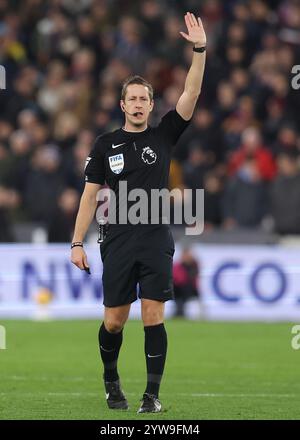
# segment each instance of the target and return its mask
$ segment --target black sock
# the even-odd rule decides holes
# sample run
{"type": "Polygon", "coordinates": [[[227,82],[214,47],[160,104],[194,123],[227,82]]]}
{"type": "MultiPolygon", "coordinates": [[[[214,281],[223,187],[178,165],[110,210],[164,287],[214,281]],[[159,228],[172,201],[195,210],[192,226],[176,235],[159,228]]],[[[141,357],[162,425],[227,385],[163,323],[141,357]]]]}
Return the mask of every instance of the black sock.
{"type": "Polygon", "coordinates": [[[111,333],[107,331],[103,322],[99,330],[99,336],[98,334],[100,352],[101,356],[104,366],[104,380],[110,382],[115,381],[119,379],[117,368],[117,362],[122,341],[123,337],[123,330],[118,333],[111,333]]]}
{"type": "Polygon", "coordinates": [[[145,392],[150,394],[154,394],[158,398],[160,384],[163,373],[165,363],[167,348],[167,335],[163,322],[162,324],[151,326],[144,326],[145,336],[145,351],[147,370],[147,386],[145,392]]]}

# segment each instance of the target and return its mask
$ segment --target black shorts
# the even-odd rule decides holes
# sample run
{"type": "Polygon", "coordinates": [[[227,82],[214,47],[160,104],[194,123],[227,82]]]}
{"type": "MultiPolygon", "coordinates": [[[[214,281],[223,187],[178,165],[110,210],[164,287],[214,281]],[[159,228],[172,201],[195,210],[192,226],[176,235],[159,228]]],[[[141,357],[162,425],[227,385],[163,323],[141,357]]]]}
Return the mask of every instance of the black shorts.
{"type": "Polygon", "coordinates": [[[103,273],[102,277],[104,296],[103,304],[108,307],[114,307],[129,304],[135,301],[137,297],[161,301],[166,301],[174,298],[172,268],[173,270],[174,242],[171,231],[169,226],[165,224],[161,225],[111,225],[104,241],[100,246],[101,256],[103,264],[103,273]],[[137,292],[137,284],[139,284],[139,292],[137,292]]]}

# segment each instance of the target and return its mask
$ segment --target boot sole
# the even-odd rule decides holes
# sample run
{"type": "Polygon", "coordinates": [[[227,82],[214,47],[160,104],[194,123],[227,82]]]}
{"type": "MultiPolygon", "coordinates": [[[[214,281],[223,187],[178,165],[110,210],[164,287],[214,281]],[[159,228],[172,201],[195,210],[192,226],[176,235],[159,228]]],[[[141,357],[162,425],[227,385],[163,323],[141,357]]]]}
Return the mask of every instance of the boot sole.
{"type": "Polygon", "coordinates": [[[129,408],[128,403],[122,402],[110,402],[112,403],[107,402],[107,404],[110,410],[111,409],[115,409],[128,410],[129,408]]]}

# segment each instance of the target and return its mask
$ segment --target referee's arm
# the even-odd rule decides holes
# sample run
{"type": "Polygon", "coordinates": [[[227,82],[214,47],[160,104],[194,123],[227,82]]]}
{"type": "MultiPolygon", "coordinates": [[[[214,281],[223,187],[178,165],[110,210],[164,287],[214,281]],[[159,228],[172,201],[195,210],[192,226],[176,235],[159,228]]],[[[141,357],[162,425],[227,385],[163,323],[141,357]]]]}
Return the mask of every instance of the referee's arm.
{"type": "MultiPolygon", "coordinates": [[[[72,243],[79,242],[83,242],[84,238],[89,227],[94,217],[95,212],[97,205],[97,192],[100,190],[101,186],[100,184],[86,182],[85,186],[80,202],[78,213],[76,219],[74,233],[72,243]]],[[[83,247],[77,246],[72,249],[71,254],[71,262],[81,269],[89,267],[86,254],[83,247]]]]}
{"type": "Polygon", "coordinates": [[[200,18],[196,19],[195,15],[188,12],[185,16],[185,22],[187,27],[188,33],[180,32],[183,37],[194,45],[194,49],[200,49],[200,52],[194,51],[193,54],[192,64],[187,75],[185,83],[184,91],[180,97],[176,106],[177,113],[185,120],[190,120],[193,114],[195,106],[201,91],[202,84],[205,65],[206,54],[205,50],[201,52],[202,48],[206,47],[206,35],[200,18]]]}

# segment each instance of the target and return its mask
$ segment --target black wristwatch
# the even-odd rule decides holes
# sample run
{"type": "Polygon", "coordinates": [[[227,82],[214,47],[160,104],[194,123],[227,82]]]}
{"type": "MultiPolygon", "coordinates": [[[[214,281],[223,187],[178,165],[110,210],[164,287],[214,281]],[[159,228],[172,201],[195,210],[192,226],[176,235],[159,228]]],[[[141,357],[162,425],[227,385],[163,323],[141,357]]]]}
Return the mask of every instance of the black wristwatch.
{"type": "Polygon", "coordinates": [[[202,53],[206,50],[206,46],[197,48],[197,47],[194,46],[193,49],[193,51],[198,53],[202,53]]]}

